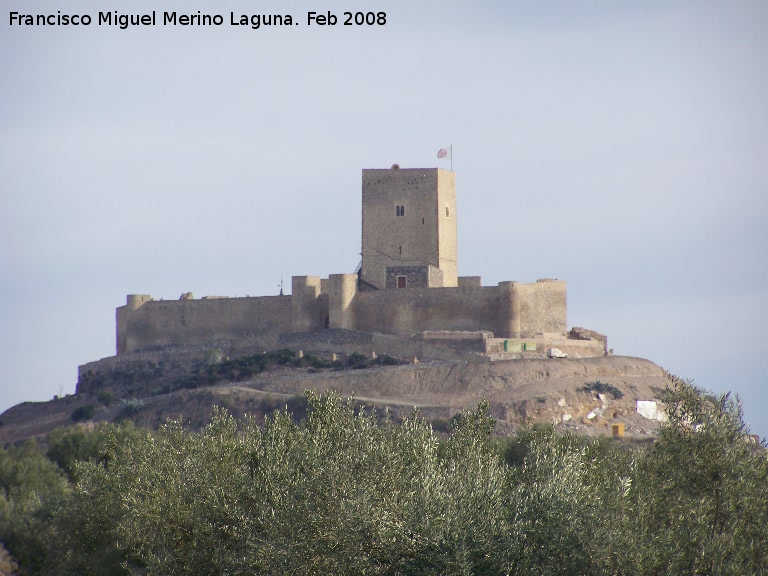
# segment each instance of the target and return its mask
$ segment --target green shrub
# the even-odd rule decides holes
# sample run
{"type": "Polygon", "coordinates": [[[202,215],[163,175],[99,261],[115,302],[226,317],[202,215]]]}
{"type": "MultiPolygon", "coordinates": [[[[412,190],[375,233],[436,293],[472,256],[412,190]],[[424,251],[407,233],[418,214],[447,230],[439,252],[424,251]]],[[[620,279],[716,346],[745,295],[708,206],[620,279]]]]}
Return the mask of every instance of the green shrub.
{"type": "MultiPolygon", "coordinates": [[[[170,387],[170,391],[182,389],[194,389],[199,386],[199,382],[201,378],[197,375],[190,375],[192,376],[187,376],[176,378],[173,382],[170,387]]],[[[164,394],[166,390],[161,390],[157,392],[160,394],[164,394]]],[[[202,379],[206,379],[204,375],[202,375],[202,379]]]]}
{"type": "MultiPolygon", "coordinates": [[[[30,440],[18,447],[0,447],[0,541],[7,551],[20,566],[20,574],[37,574],[46,573],[41,569],[51,555],[50,520],[52,506],[67,495],[68,483],[59,467],[44,455],[36,441],[30,440]]],[[[4,560],[9,566],[12,562],[6,555],[4,560]]],[[[14,574],[17,572],[3,572],[0,568],[0,574],[14,574]]]]}
{"type": "Polygon", "coordinates": [[[131,416],[144,409],[145,405],[144,400],[137,398],[131,398],[127,399],[121,399],[120,404],[121,409],[125,415],[131,416]]]}
{"type": "Polygon", "coordinates": [[[95,410],[94,406],[89,404],[78,406],[72,413],[71,416],[71,420],[74,422],[80,422],[89,420],[93,417],[95,410]]]}
{"type": "Polygon", "coordinates": [[[110,406],[113,400],[113,396],[110,392],[106,391],[102,391],[97,394],[97,399],[100,403],[106,407],[110,406]]]}
{"type": "Polygon", "coordinates": [[[205,363],[208,365],[216,365],[222,363],[224,356],[222,351],[217,349],[211,349],[206,351],[205,356],[205,363]]]}
{"type": "Polygon", "coordinates": [[[383,355],[378,357],[375,361],[375,363],[386,366],[391,366],[400,365],[408,362],[401,361],[391,356],[387,355],[383,355]]]}
{"type": "Polygon", "coordinates": [[[498,440],[497,448],[502,459],[508,466],[522,466],[525,458],[529,451],[528,444],[525,437],[517,436],[498,440]]]}
{"type": "Polygon", "coordinates": [[[267,355],[270,360],[279,365],[284,365],[288,364],[292,361],[295,356],[294,352],[288,349],[282,349],[275,351],[269,352],[267,355]]]}
{"type": "Polygon", "coordinates": [[[48,434],[46,456],[60,467],[72,481],[75,477],[75,462],[84,462],[97,457],[99,452],[98,446],[100,435],[81,426],[58,427],[48,434]]]}
{"type": "Polygon", "coordinates": [[[595,381],[595,382],[587,384],[580,389],[586,392],[592,392],[606,394],[611,394],[614,399],[619,399],[623,397],[623,392],[619,389],[613,385],[600,382],[601,381],[595,381]]]}
{"type": "Polygon", "coordinates": [[[361,367],[365,367],[367,363],[368,359],[365,355],[357,352],[352,352],[354,353],[350,354],[347,360],[347,366],[352,368],[361,367]]]}

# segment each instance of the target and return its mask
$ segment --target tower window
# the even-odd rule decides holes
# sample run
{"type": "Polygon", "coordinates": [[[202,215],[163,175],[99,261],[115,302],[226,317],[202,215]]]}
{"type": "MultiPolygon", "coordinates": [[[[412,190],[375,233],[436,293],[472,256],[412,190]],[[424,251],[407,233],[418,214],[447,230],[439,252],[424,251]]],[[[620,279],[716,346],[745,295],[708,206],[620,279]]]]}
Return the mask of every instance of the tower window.
{"type": "Polygon", "coordinates": [[[407,277],[405,276],[397,276],[397,288],[406,288],[407,286],[407,277]]]}
{"type": "Polygon", "coordinates": [[[446,217],[449,217],[449,210],[448,206],[446,206],[445,211],[446,217]]]}
{"type": "Polygon", "coordinates": [[[404,216],[405,212],[405,207],[403,206],[396,206],[396,216],[401,217],[399,216],[404,216]]]}
{"type": "Polygon", "coordinates": [[[422,224],[425,224],[425,220],[426,219],[422,218],[422,224]]]}

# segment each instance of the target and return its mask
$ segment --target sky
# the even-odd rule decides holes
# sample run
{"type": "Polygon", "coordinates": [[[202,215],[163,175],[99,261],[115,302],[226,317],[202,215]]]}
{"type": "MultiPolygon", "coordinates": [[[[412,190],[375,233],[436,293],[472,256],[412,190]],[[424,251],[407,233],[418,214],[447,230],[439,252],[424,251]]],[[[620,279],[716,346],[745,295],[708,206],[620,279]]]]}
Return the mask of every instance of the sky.
{"type": "Polygon", "coordinates": [[[276,295],[282,277],[289,292],[291,276],[353,272],[360,259],[362,168],[451,167],[435,154],[451,144],[456,175],[460,276],[482,276],[483,285],[554,277],[568,282],[568,323],[607,334],[615,354],[643,357],[709,391],[738,393],[753,433],[768,436],[768,354],[763,350],[768,287],[768,3],[761,1],[481,1],[209,0],[5,0],[0,19],[0,412],[22,401],[43,401],[75,391],[78,365],[115,354],[115,310],[134,292],[172,300],[182,294],[243,296],[276,295]],[[10,26],[12,11],[28,14],[89,14],[91,26],[10,26]],[[121,28],[96,25],[99,11],[158,15],[156,26],[121,28]],[[223,15],[223,26],[162,26],[162,12],[198,13],[223,15]],[[294,26],[230,26],[230,14],[291,14],[294,26]],[[343,26],[344,11],[386,13],[383,25],[343,26]],[[310,11],[338,16],[336,26],[307,25],[310,11]]]}

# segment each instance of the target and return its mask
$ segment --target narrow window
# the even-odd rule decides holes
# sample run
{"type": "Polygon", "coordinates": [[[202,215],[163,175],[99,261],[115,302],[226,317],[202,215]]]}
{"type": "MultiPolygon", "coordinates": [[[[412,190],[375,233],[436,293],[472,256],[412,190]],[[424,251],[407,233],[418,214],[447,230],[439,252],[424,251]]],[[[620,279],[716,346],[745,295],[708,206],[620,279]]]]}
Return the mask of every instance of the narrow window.
{"type": "Polygon", "coordinates": [[[405,207],[403,206],[401,206],[401,216],[404,216],[405,212],[405,207]]]}
{"type": "Polygon", "coordinates": [[[422,218],[422,224],[425,224],[425,220],[426,219],[422,218]]]}
{"type": "Polygon", "coordinates": [[[399,249],[399,253],[402,254],[402,246],[400,246],[399,249]]]}
{"type": "Polygon", "coordinates": [[[397,287],[398,289],[402,288],[406,288],[407,284],[407,280],[406,276],[397,276],[397,287]]]}
{"type": "Polygon", "coordinates": [[[396,216],[400,217],[400,207],[398,206],[396,206],[396,216]]]}
{"type": "Polygon", "coordinates": [[[446,217],[449,217],[449,209],[446,205],[445,211],[446,213],[446,217]]]}

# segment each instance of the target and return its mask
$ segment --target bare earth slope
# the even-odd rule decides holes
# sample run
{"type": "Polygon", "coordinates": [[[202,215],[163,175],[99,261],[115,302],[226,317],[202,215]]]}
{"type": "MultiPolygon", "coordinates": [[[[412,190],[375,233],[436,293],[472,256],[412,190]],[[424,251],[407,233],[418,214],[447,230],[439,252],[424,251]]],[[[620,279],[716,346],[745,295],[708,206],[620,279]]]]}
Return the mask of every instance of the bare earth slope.
{"type": "Polygon", "coordinates": [[[542,422],[562,425],[585,433],[600,432],[609,433],[610,420],[621,421],[628,425],[628,432],[641,434],[652,433],[657,424],[636,415],[636,400],[659,401],[668,382],[663,369],[647,360],[630,357],[610,356],[584,359],[547,359],[499,361],[487,364],[460,362],[444,362],[365,370],[311,374],[291,374],[255,380],[246,384],[249,388],[282,393],[300,393],[307,388],[338,391],[344,395],[355,395],[358,399],[432,410],[437,415],[456,413],[485,399],[491,403],[493,414],[504,428],[505,422],[512,426],[542,422]],[[619,399],[605,393],[602,400],[595,392],[583,390],[596,382],[613,386],[624,395],[619,399]],[[594,409],[602,413],[592,418],[586,418],[594,409]]]}
{"type": "MultiPolygon", "coordinates": [[[[369,405],[386,407],[398,415],[404,415],[417,406],[427,419],[446,419],[466,407],[474,407],[483,399],[490,401],[492,415],[498,420],[497,431],[503,434],[512,433],[517,426],[543,422],[584,434],[611,434],[611,423],[625,423],[628,435],[643,436],[653,435],[658,423],[637,414],[637,400],[660,401],[668,380],[663,370],[648,360],[631,357],[610,356],[597,358],[508,360],[485,363],[457,361],[313,373],[298,369],[264,374],[254,380],[142,397],[143,408],[129,416],[140,424],[154,426],[169,418],[180,418],[195,426],[204,424],[213,405],[223,405],[236,414],[253,413],[260,417],[307,389],[322,391],[333,390],[369,405]]],[[[90,395],[80,394],[49,402],[20,404],[0,415],[0,442],[10,442],[45,434],[57,426],[72,424],[70,415],[77,406],[88,404],[98,407],[93,420],[113,420],[128,416],[125,409],[115,404],[104,408],[90,395]]]]}

